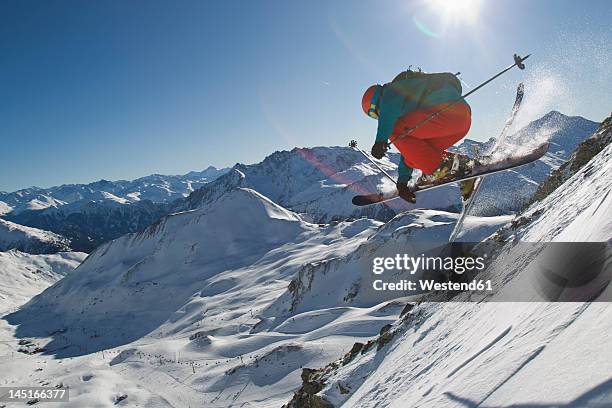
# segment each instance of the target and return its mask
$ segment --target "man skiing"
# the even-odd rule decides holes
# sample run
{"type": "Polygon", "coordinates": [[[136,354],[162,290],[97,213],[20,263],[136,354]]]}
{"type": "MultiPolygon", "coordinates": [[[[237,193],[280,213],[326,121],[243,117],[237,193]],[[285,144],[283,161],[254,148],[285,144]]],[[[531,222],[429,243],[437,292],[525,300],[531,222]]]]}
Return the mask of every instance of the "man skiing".
{"type": "Polygon", "coordinates": [[[376,140],[371,151],[374,158],[381,159],[385,154],[391,141],[401,153],[399,168],[399,175],[396,186],[400,197],[412,203],[416,202],[416,197],[408,184],[411,179],[414,168],[420,169],[423,175],[419,181],[433,181],[448,177],[456,177],[469,166],[474,164],[465,156],[451,153],[445,150],[463,138],[471,127],[471,111],[469,106],[461,97],[462,88],[459,79],[452,73],[427,73],[409,70],[399,73],[390,83],[382,85],[374,85],[368,88],[362,97],[362,108],[367,115],[378,120],[376,140]]]}

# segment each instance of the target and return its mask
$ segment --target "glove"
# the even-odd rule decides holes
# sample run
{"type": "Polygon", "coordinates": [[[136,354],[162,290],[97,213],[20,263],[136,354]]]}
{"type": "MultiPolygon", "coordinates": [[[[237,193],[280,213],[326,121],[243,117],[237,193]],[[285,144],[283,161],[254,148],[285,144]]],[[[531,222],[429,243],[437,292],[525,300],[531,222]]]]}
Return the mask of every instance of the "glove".
{"type": "Polygon", "coordinates": [[[388,148],[386,142],[375,142],[371,150],[371,155],[377,159],[382,159],[384,156],[388,148]]]}
{"type": "Polygon", "coordinates": [[[399,181],[396,185],[396,187],[398,191],[399,196],[406,201],[412,203],[416,203],[416,196],[414,192],[410,189],[406,183],[401,183],[399,181]]]}

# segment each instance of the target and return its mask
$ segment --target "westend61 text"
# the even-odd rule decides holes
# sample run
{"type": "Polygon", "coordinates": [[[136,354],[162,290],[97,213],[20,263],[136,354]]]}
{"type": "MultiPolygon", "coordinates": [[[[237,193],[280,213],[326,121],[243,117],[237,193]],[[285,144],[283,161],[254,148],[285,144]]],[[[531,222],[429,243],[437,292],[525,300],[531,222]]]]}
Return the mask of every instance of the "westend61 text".
{"type": "Polygon", "coordinates": [[[373,283],[374,290],[379,291],[416,291],[418,288],[421,291],[478,291],[484,291],[489,292],[493,291],[491,280],[476,280],[469,282],[437,282],[434,280],[419,280],[417,289],[417,282],[405,280],[394,282],[385,282],[381,280],[375,280],[373,283]]]}

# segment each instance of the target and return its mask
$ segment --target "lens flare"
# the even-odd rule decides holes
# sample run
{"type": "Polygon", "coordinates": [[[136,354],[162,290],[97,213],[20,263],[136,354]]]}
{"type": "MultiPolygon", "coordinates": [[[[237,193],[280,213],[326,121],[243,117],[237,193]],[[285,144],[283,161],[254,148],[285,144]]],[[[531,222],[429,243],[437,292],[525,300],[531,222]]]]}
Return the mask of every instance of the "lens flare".
{"type": "Polygon", "coordinates": [[[441,36],[441,33],[433,30],[426,22],[422,21],[417,15],[413,16],[413,21],[416,27],[424,34],[428,36],[433,38],[437,38],[441,36]]]}

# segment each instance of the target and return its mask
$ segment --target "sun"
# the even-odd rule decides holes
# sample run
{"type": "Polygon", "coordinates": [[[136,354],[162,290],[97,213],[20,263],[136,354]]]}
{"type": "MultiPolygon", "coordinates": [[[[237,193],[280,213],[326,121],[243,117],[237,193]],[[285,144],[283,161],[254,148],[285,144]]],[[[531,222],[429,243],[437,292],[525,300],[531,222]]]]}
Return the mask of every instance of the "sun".
{"type": "Polygon", "coordinates": [[[459,21],[474,23],[478,18],[481,6],[482,0],[430,0],[428,3],[432,9],[432,12],[439,13],[442,18],[446,20],[459,21]]]}

